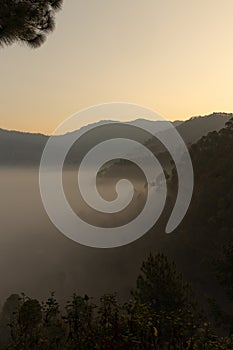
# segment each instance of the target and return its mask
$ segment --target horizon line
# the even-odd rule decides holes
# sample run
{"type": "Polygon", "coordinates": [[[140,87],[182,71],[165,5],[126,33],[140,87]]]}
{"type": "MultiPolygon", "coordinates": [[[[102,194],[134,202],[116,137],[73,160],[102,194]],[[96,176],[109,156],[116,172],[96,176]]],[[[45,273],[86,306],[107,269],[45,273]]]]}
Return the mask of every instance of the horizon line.
{"type": "MultiPolygon", "coordinates": [[[[181,119],[169,120],[171,119],[161,120],[162,121],[167,121],[173,124],[174,123],[179,122],[184,123],[193,119],[197,118],[201,118],[210,117],[214,115],[233,115],[233,112],[211,112],[211,113],[203,115],[197,115],[189,117],[186,119],[181,119]]],[[[47,133],[40,131],[30,131],[15,129],[11,129],[5,128],[0,126],[0,131],[13,132],[20,133],[24,134],[37,135],[48,137],[49,137],[54,133],[47,133]]],[[[151,120],[143,118],[138,118],[127,122],[117,121],[117,120],[114,122],[124,123],[128,123],[139,120],[147,120],[153,122],[153,120],[151,120]]],[[[104,119],[93,123],[87,124],[84,125],[77,129],[75,130],[79,130],[84,127],[95,123],[100,123],[98,122],[104,121],[104,119]]],[[[154,120],[157,121],[159,120],[154,120]]]]}

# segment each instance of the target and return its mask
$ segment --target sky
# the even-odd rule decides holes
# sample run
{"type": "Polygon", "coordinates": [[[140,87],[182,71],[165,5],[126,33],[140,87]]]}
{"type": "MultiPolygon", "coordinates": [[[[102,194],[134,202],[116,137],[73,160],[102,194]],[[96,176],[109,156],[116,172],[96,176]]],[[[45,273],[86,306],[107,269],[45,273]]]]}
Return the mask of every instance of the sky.
{"type": "Polygon", "coordinates": [[[151,108],[170,120],[187,119],[193,116],[210,114],[215,111],[233,112],[233,0],[64,0],[63,10],[57,14],[55,31],[49,36],[46,42],[41,48],[34,50],[18,45],[0,48],[0,128],[50,134],[61,122],[81,109],[97,104],[111,102],[131,102],[151,108]]]}

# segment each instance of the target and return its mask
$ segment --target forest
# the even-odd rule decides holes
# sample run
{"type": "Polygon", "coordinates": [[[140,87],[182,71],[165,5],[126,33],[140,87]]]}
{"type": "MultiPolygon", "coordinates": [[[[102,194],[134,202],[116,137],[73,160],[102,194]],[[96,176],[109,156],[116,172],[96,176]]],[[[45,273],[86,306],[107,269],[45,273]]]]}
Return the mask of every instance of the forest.
{"type": "MultiPolygon", "coordinates": [[[[14,294],[9,297],[4,304],[1,314],[0,330],[2,349],[16,349],[23,350],[32,349],[55,350],[62,349],[101,349],[105,350],[116,349],[130,349],[134,350],[145,349],[207,349],[232,349],[233,339],[232,335],[233,323],[233,317],[225,314],[218,310],[217,323],[211,323],[203,311],[199,307],[191,288],[182,278],[181,274],[177,272],[175,264],[170,262],[164,254],[160,253],[156,255],[151,254],[143,264],[137,281],[135,290],[131,291],[131,296],[127,302],[121,303],[117,300],[117,296],[113,294],[106,294],[96,303],[87,295],[81,296],[74,294],[64,307],[60,306],[55,297],[54,293],[44,302],[29,298],[25,294],[20,295],[14,294]],[[218,333],[221,327],[225,334],[220,336],[218,333]]],[[[220,281],[225,287],[229,297],[233,300],[232,280],[228,275],[230,266],[232,274],[233,245],[225,251],[224,260],[215,265],[220,277],[220,281]]],[[[213,317],[217,309],[213,307],[213,317]]]]}
{"type": "MultiPolygon", "coordinates": [[[[104,350],[117,349],[148,350],[152,349],[163,350],[188,349],[192,350],[233,349],[233,258],[232,231],[233,187],[232,183],[233,169],[233,118],[226,123],[226,127],[217,132],[211,132],[190,147],[196,180],[193,201],[184,221],[175,233],[181,238],[186,236],[193,248],[199,249],[199,256],[208,257],[212,272],[223,293],[225,301],[220,303],[212,296],[200,298],[192,288],[192,283],[187,282],[172,261],[162,252],[150,254],[144,261],[135,285],[127,300],[120,300],[116,294],[106,294],[97,300],[87,295],[73,294],[65,305],[60,305],[56,298],[56,292],[52,292],[46,301],[34,299],[22,293],[9,296],[3,305],[0,320],[0,338],[1,350],[25,350],[100,349],[104,350]]],[[[176,182],[174,170],[172,181],[176,182]]],[[[197,268],[203,268],[201,264],[197,268]]]]}
{"type": "MultiPolygon", "coordinates": [[[[1,102],[0,149],[0,226],[0,350],[233,350],[233,113],[212,111],[232,111],[232,44],[232,1],[195,1],[126,1],[0,0],[1,102]],[[75,136],[79,143],[74,142],[64,162],[59,182],[72,211],[89,224],[106,229],[106,239],[111,228],[122,227],[142,211],[149,196],[149,189],[161,189],[163,184],[167,185],[167,195],[157,223],[143,232],[139,222],[128,233],[142,232],[142,236],[133,242],[111,249],[101,246],[79,244],[56,226],[47,212],[41,195],[40,164],[46,144],[51,139],[50,135],[65,143],[75,136]],[[76,170],[89,150],[98,143],[115,137],[116,129],[120,135],[133,140],[137,138],[157,159],[161,166],[160,174],[148,179],[130,158],[118,156],[105,163],[96,176],[96,188],[103,198],[112,202],[118,193],[115,184],[124,177],[132,179],[133,204],[123,212],[101,212],[86,204],[81,195],[91,189],[89,181],[82,194],[78,187],[76,170]],[[120,124],[114,129],[115,119],[100,114],[93,120],[80,118],[78,125],[61,133],[56,133],[76,111],[92,110],[91,106],[115,105],[115,101],[134,101],[137,108],[139,103],[160,110],[171,122],[168,129],[160,129],[162,120],[137,113],[129,118],[122,112],[115,114],[120,124]],[[185,149],[189,149],[194,171],[194,189],[192,199],[182,223],[167,235],[166,225],[179,196],[180,183],[192,179],[192,171],[182,178],[174,154],[178,153],[184,170],[185,149]],[[171,138],[167,138],[170,145],[167,149],[153,131],[156,125],[161,137],[163,132],[176,131],[183,142],[177,148],[171,138]],[[184,120],[188,115],[197,115],[188,120],[184,120]],[[210,114],[200,118],[200,114],[210,114]]],[[[71,222],[57,202],[54,188],[53,197],[53,210],[65,224],[71,222]]],[[[49,169],[53,173],[60,147],[55,150],[49,169]]],[[[185,195],[192,190],[192,180],[183,190],[185,195]]],[[[142,155],[143,160],[151,169],[151,158],[142,155]]],[[[85,228],[79,231],[74,225],[75,233],[86,235],[85,228]]],[[[134,161],[142,157],[136,147],[134,161]]],[[[152,201],[152,217],[155,212],[156,202],[152,201]]],[[[52,180],[46,190],[51,189],[56,182],[52,180]]],[[[88,178],[92,167],[83,175],[88,178]]]]}

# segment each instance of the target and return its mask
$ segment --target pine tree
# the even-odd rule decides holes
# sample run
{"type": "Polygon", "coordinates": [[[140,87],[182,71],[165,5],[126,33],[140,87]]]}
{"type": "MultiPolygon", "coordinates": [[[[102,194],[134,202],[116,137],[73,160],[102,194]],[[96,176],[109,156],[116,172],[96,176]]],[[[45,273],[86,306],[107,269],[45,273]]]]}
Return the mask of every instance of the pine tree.
{"type": "Polygon", "coordinates": [[[55,25],[54,17],[56,11],[60,9],[62,4],[62,0],[0,0],[0,45],[9,45],[15,42],[25,43],[29,46],[33,48],[39,47],[46,39],[46,35],[54,29],[55,25]]]}
{"type": "Polygon", "coordinates": [[[133,293],[135,299],[142,303],[150,306],[151,310],[156,312],[165,311],[172,311],[184,308],[188,304],[190,304],[191,298],[191,291],[187,283],[184,283],[182,279],[182,275],[176,271],[176,267],[174,263],[170,263],[167,258],[163,253],[155,255],[150,254],[147,260],[143,264],[141,269],[142,273],[138,277],[136,285],[136,289],[133,293]]]}

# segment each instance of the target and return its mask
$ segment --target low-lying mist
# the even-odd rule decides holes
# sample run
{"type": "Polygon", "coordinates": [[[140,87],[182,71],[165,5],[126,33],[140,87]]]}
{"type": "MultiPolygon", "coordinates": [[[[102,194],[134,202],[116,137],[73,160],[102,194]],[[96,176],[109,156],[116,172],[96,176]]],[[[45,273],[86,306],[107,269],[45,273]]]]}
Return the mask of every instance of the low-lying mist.
{"type": "MultiPolygon", "coordinates": [[[[10,294],[23,292],[27,295],[41,299],[47,298],[51,291],[55,291],[57,299],[61,302],[65,302],[74,292],[81,295],[87,294],[96,298],[106,293],[117,293],[121,300],[129,296],[130,292],[135,286],[136,279],[139,274],[142,263],[150,253],[163,252],[172,260],[176,262],[178,270],[182,272],[185,279],[191,282],[194,289],[201,298],[206,293],[211,293],[218,297],[221,293],[208,264],[203,270],[202,262],[205,257],[205,252],[199,244],[195,245],[195,237],[179,228],[175,233],[165,235],[165,226],[176,197],[175,192],[169,191],[165,208],[156,225],[141,238],[131,244],[111,249],[100,249],[87,247],[70,240],[60,232],[56,228],[50,220],[42,204],[39,187],[39,173],[38,168],[23,167],[0,168],[0,191],[1,195],[0,208],[0,274],[1,278],[0,297],[1,304],[10,294]]],[[[123,167],[128,176],[121,170],[114,178],[110,176],[97,178],[97,185],[100,193],[106,200],[112,200],[116,197],[115,184],[119,178],[127,178],[131,180],[134,186],[135,192],[132,204],[119,214],[101,214],[92,210],[81,200],[77,182],[77,171],[66,168],[63,174],[63,185],[66,196],[71,206],[82,218],[90,223],[104,227],[112,227],[119,226],[133,219],[142,209],[146,200],[147,190],[144,177],[133,167],[123,167]]]]}
{"type": "MultiPolygon", "coordinates": [[[[55,291],[58,298],[62,300],[68,298],[73,292],[86,293],[95,297],[107,292],[118,292],[121,297],[126,296],[134,285],[142,261],[150,251],[150,244],[147,236],[130,245],[113,249],[98,249],[86,247],[70,240],[60,233],[50,221],[43,207],[40,195],[38,169],[28,168],[12,168],[1,168],[0,194],[1,192],[0,211],[1,230],[0,239],[0,271],[1,279],[0,298],[2,302],[10,293],[21,292],[40,298],[46,297],[50,291],[55,291]]],[[[64,177],[64,188],[72,207],[94,223],[99,221],[107,227],[119,225],[125,221],[133,219],[136,213],[142,209],[145,201],[145,181],[134,181],[136,192],[133,205],[119,218],[116,213],[114,217],[106,213],[102,217],[93,212],[90,216],[90,210],[83,203],[80,210],[80,197],[78,201],[78,192],[74,191],[76,187],[76,173],[66,170],[64,177]]],[[[114,198],[114,184],[109,177],[106,181],[99,179],[99,190],[102,196],[110,200],[114,198]]]]}

